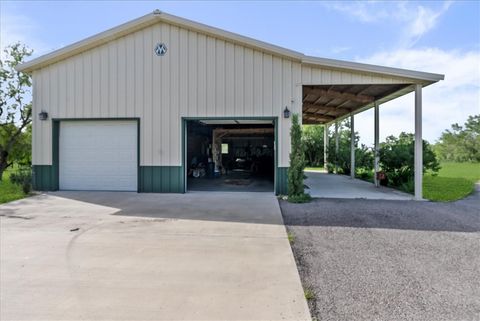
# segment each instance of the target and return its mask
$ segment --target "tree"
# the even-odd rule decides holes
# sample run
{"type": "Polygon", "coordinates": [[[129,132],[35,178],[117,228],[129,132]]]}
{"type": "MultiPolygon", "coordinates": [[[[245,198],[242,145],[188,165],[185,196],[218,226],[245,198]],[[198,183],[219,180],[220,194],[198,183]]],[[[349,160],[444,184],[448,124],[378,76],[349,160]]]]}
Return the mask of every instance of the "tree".
{"type": "MultiPolygon", "coordinates": [[[[336,152],[335,143],[335,135],[333,131],[330,137],[329,135],[328,158],[329,170],[331,172],[337,162],[339,174],[349,175],[351,171],[351,131],[350,120],[348,119],[339,123],[338,133],[339,137],[339,144],[338,153],[336,152]]],[[[356,171],[361,170],[363,172],[373,170],[373,150],[362,144],[359,148],[358,146],[360,138],[358,132],[355,132],[354,138],[355,154],[355,164],[356,171]]]]}
{"type": "Polygon", "coordinates": [[[304,125],[302,129],[302,144],[305,151],[306,165],[314,167],[323,166],[324,160],[323,162],[324,155],[323,151],[324,147],[323,145],[324,137],[324,127],[319,125],[304,125]]]}
{"type": "Polygon", "coordinates": [[[290,132],[291,140],[290,165],[288,172],[288,197],[289,201],[298,202],[308,201],[309,195],[304,193],[304,178],[305,158],[304,149],[302,145],[302,130],[299,123],[298,114],[292,114],[292,124],[290,132]]]}
{"type": "Polygon", "coordinates": [[[0,181],[3,177],[3,174],[6,169],[11,166],[17,161],[21,161],[30,158],[25,154],[28,154],[30,149],[29,143],[24,141],[29,137],[27,130],[32,120],[32,106],[31,99],[29,99],[30,89],[32,83],[30,75],[15,70],[15,67],[31,55],[33,51],[29,49],[24,45],[17,43],[7,47],[4,51],[5,56],[0,59],[0,161],[0,181]]]}
{"type": "Polygon", "coordinates": [[[444,161],[467,162],[480,162],[480,115],[476,115],[472,116],[469,116],[463,127],[455,123],[451,125],[451,130],[445,130],[441,135],[439,140],[435,146],[435,150],[440,160],[444,161]]]}
{"type": "MultiPolygon", "coordinates": [[[[415,146],[414,139],[414,134],[402,132],[398,138],[392,135],[387,137],[385,142],[381,143],[379,152],[380,160],[380,165],[382,169],[386,174],[388,180],[388,184],[395,187],[399,187],[408,192],[413,192],[414,164],[414,150],[415,146]]],[[[440,166],[431,146],[426,140],[423,140],[423,172],[430,171],[433,173],[437,173],[440,168],[440,166]]]]}

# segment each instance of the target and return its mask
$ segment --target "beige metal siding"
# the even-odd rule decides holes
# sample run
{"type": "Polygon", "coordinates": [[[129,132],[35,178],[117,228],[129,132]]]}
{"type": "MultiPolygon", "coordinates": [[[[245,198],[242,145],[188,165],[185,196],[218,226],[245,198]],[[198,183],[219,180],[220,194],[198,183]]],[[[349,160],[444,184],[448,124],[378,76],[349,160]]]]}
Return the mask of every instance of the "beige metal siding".
{"type": "Polygon", "coordinates": [[[50,118],[114,118],[139,117],[141,129],[140,138],[140,165],[177,166],[181,164],[181,117],[279,117],[279,166],[288,166],[290,119],[283,119],[282,114],[286,105],[293,112],[300,112],[302,95],[301,84],[378,83],[400,83],[399,79],[370,76],[302,66],[297,62],[220,39],[163,23],[159,23],[33,72],[34,85],[33,164],[38,165],[48,165],[52,163],[51,138],[51,121],[38,121],[37,115],[40,110],[48,111],[50,118]],[[153,49],[157,42],[165,42],[168,48],[167,54],[162,57],[155,56],[153,49]]]}
{"type": "MultiPolygon", "coordinates": [[[[157,24],[34,72],[34,106],[36,115],[42,109],[48,112],[50,118],[108,118],[139,117],[141,126],[141,165],[181,165],[181,117],[246,117],[271,116],[280,118],[280,149],[279,166],[288,166],[288,144],[288,131],[289,121],[281,119],[283,108],[287,105],[292,111],[299,108],[292,106],[293,88],[300,82],[299,73],[294,80],[293,69],[301,69],[299,64],[229,42],[166,24],[157,24]],[[169,48],[165,57],[155,57],[153,49],[156,42],[165,42],[169,48]]],[[[51,164],[51,122],[34,120],[33,164],[51,164]]]]}
{"type": "Polygon", "coordinates": [[[315,67],[304,65],[302,68],[302,84],[307,85],[327,85],[356,84],[394,84],[413,83],[414,81],[399,77],[395,77],[375,75],[364,73],[358,73],[315,67]]]}

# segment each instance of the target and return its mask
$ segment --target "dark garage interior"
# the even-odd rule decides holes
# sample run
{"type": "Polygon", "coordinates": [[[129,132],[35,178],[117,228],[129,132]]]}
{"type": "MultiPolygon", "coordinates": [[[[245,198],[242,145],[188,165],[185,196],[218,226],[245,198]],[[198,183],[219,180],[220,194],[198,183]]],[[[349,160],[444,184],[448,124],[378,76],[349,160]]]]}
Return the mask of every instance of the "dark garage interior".
{"type": "Polygon", "coordinates": [[[274,188],[275,160],[274,142],[275,138],[275,128],[272,120],[189,120],[187,124],[187,146],[186,151],[187,191],[220,191],[233,192],[238,191],[249,192],[273,192],[274,188]]]}

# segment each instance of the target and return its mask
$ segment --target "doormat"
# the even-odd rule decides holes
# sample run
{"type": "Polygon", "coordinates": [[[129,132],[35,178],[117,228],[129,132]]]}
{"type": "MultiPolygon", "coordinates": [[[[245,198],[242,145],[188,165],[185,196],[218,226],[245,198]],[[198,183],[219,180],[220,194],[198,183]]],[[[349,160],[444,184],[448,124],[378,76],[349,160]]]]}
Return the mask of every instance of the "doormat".
{"type": "Polygon", "coordinates": [[[225,179],[224,182],[226,184],[233,185],[237,185],[241,186],[244,185],[248,185],[252,182],[251,181],[250,179],[225,179]]]}

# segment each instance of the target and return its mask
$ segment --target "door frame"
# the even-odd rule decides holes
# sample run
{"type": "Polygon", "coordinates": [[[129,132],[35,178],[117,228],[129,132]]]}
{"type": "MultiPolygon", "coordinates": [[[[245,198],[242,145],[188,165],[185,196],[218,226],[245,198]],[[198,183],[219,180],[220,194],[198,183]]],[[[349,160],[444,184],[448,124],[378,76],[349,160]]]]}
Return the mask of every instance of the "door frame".
{"type": "Polygon", "coordinates": [[[60,126],[60,122],[63,121],[135,121],[137,125],[137,194],[140,190],[140,125],[140,117],[127,117],[115,118],[109,117],[107,118],[52,118],[52,165],[55,178],[54,185],[54,190],[59,190],[59,148],[60,126]]]}
{"type": "Polygon", "coordinates": [[[244,116],[237,117],[231,116],[221,116],[215,117],[181,117],[182,143],[182,170],[184,177],[184,193],[187,193],[187,160],[187,135],[188,131],[187,124],[188,121],[201,120],[272,120],[274,127],[274,190],[274,194],[276,194],[277,184],[278,162],[278,152],[279,148],[278,143],[278,117],[274,116],[250,116],[252,117],[244,116]]]}

